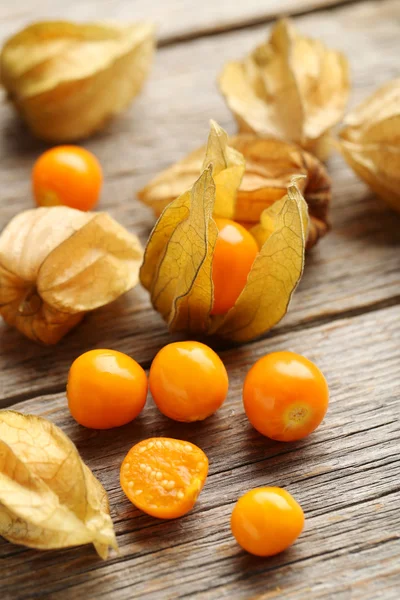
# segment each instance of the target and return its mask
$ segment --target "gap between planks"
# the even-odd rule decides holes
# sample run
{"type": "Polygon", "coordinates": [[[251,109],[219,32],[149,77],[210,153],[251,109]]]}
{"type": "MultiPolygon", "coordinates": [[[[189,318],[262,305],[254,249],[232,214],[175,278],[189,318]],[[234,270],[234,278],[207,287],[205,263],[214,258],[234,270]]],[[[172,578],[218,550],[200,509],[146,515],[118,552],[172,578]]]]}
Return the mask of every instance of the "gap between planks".
{"type": "MultiPolygon", "coordinates": [[[[273,0],[263,4],[255,0],[239,3],[221,2],[216,4],[213,0],[203,0],[201,11],[191,4],[191,0],[181,0],[169,0],[169,6],[162,0],[154,0],[149,10],[149,4],[142,0],[135,0],[135,14],[128,10],[128,3],[116,0],[114,5],[112,19],[123,22],[130,20],[151,20],[155,22],[158,32],[158,47],[165,47],[201,38],[230,32],[270,22],[282,16],[300,16],[341,7],[346,4],[352,4],[366,0],[273,0]]],[[[13,4],[11,9],[6,5],[0,17],[0,37],[5,39],[27,24],[35,20],[57,20],[61,18],[74,20],[109,19],[110,15],[108,2],[88,0],[81,2],[80,11],[72,10],[74,4],[67,6],[59,0],[52,0],[51,4],[45,0],[34,2],[25,2],[24,10],[18,13],[13,4]]]]}
{"type": "MultiPolygon", "coordinates": [[[[316,0],[312,0],[305,6],[301,3],[286,7],[279,11],[267,11],[259,15],[240,19],[240,21],[213,26],[206,26],[197,30],[184,33],[165,35],[159,39],[157,44],[158,48],[162,48],[172,46],[178,44],[192,41],[201,38],[227,34],[233,32],[271,23],[280,18],[287,17],[299,17],[324,11],[331,11],[338,9],[346,5],[361,3],[365,3],[365,0],[325,0],[325,2],[316,0]]],[[[247,0],[240,0],[244,2],[247,0]]]]}

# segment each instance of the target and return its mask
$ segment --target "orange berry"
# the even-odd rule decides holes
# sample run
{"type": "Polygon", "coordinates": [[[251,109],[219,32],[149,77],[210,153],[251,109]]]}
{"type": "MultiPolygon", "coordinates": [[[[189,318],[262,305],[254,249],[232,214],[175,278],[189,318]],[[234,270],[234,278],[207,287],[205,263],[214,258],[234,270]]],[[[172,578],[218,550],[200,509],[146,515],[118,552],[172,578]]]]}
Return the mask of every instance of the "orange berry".
{"type": "Polygon", "coordinates": [[[125,354],[112,350],[100,349],[87,352],[78,357],[73,363],[70,369],[67,387],[67,394],[69,409],[74,419],[83,426],[96,429],[107,429],[124,425],[128,423],[138,416],[145,405],[148,387],[146,374],[140,365],[134,360],[125,354]]]}
{"type": "Polygon", "coordinates": [[[259,556],[272,556],[285,550],[294,542],[303,530],[304,522],[304,514],[300,506],[288,492],[278,487],[260,487],[252,490],[243,495],[237,502],[233,510],[231,518],[231,530],[238,544],[245,550],[252,554],[259,556]]]}
{"type": "Polygon", "coordinates": [[[327,383],[322,373],[314,363],[302,356],[288,351],[283,351],[266,355],[255,363],[246,376],[243,388],[243,401],[246,414],[253,426],[262,434],[272,439],[280,441],[292,441],[302,439],[314,431],[322,421],[328,408],[329,392],[327,383]]]}
{"type": "Polygon", "coordinates": [[[149,380],[150,391],[159,410],[165,415],[173,420],[188,422],[202,420],[214,413],[224,403],[228,390],[228,377],[225,367],[218,355],[210,348],[202,343],[191,341],[171,343],[160,350],[154,359],[150,369],[149,380]]]}
{"type": "Polygon", "coordinates": [[[212,276],[214,287],[214,301],[212,311],[212,315],[224,314],[232,308],[245,286],[247,278],[258,252],[258,247],[254,238],[243,226],[229,219],[214,218],[219,231],[213,257],[212,276]]]}
{"type": "Polygon", "coordinates": [[[194,444],[184,441],[161,437],[147,439],[133,446],[125,458],[121,466],[120,476],[121,486],[126,495],[135,506],[152,516],[165,519],[181,517],[192,509],[203,486],[208,472],[208,459],[204,452],[194,444]]]}
{"type": "Polygon", "coordinates": [[[33,192],[36,202],[40,206],[48,206],[63,205],[84,211],[91,210],[97,203],[101,188],[103,179],[101,167],[96,157],[90,152],[83,148],[76,146],[57,146],[45,152],[37,159],[32,172],[32,180],[33,192]]]}

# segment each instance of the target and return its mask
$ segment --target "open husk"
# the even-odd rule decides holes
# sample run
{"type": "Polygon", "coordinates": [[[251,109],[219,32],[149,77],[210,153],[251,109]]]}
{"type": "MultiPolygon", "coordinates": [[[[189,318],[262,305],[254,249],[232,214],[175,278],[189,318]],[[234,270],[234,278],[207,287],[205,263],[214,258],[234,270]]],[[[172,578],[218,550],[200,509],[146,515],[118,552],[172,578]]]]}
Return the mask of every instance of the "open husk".
{"type": "Polygon", "coordinates": [[[123,110],[139,92],[150,69],[155,42],[153,25],[145,23],[120,26],[105,24],[81,24],[64,21],[34,23],[9,39],[4,45],[0,57],[1,81],[8,93],[9,98],[36,136],[51,142],[64,142],[84,138],[102,128],[109,118],[123,110]]]}
{"type": "Polygon", "coordinates": [[[103,487],[90,470],[82,461],[74,444],[60,429],[46,419],[9,410],[0,410],[0,535],[11,542],[42,550],[63,548],[92,543],[101,557],[107,558],[109,547],[117,549],[117,544],[109,509],[107,495],[103,487]]]}
{"type": "Polygon", "coordinates": [[[344,126],[340,132],[338,145],[345,159],[353,169],[370,187],[374,192],[396,210],[400,212],[400,78],[384,85],[345,117],[344,126]]]}
{"type": "Polygon", "coordinates": [[[106,213],[86,213],[67,207],[62,206],[28,210],[17,215],[4,230],[0,237],[0,313],[5,321],[33,340],[53,345],[83,318],[85,313],[109,303],[136,285],[143,254],[141,246],[137,238],[129,233],[106,213]]]}
{"type": "Polygon", "coordinates": [[[340,52],[329,49],[320,41],[305,37],[299,34],[290,20],[280,20],[274,27],[268,41],[262,44],[241,61],[234,61],[226,64],[219,78],[220,89],[229,107],[236,118],[241,132],[252,132],[261,136],[272,137],[295,142],[324,161],[330,151],[329,134],[332,127],[338,123],[343,116],[349,93],[349,72],[347,60],[340,52]]]}
{"type": "Polygon", "coordinates": [[[264,233],[260,249],[248,276],[246,285],[232,308],[224,315],[212,315],[213,300],[212,263],[218,232],[213,216],[217,196],[224,195],[224,207],[234,206],[237,191],[234,187],[240,184],[239,170],[243,168],[240,156],[227,152],[224,143],[226,133],[213,123],[202,172],[191,188],[167,205],[161,214],[149,238],[140,275],[141,283],[150,293],[153,306],[164,318],[171,332],[183,331],[189,334],[212,334],[241,342],[260,336],[276,324],[286,313],[290,299],[302,275],[304,264],[304,255],[308,226],[308,216],[307,205],[298,187],[298,177],[288,184],[286,195],[264,210],[259,226],[264,233]],[[223,187],[217,192],[218,182],[223,187]]]}
{"type": "Polygon", "coordinates": [[[239,134],[228,139],[225,133],[216,123],[212,122],[209,144],[194,151],[174,165],[161,172],[138,193],[139,199],[151,208],[157,217],[168,204],[190,188],[208,162],[207,155],[213,150],[219,157],[217,174],[214,166],[214,179],[216,187],[216,200],[213,212],[215,216],[234,219],[250,227],[258,226],[263,211],[275,202],[285,196],[292,177],[300,174],[304,176],[298,180],[297,185],[308,205],[310,220],[307,243],[307,248],[311,248],[329,229],[329,209],[331,197],[331,182],[324,165],[316,158],[296,145],[273,139],[264,139],[252,134],[239,134]],[[227,190],[226,181],[234,181],[234,193],[227,190]],[[224,161],[228,168],[220,169],[224,161]]]}

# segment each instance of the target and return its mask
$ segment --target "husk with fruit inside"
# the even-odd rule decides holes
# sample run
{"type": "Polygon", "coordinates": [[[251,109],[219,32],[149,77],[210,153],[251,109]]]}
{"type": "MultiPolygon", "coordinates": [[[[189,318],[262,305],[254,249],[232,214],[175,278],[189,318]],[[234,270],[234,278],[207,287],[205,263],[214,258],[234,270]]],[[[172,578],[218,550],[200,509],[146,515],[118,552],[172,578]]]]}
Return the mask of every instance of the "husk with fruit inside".
{"type": "Polygon", "coordinates": [[[101,129],[110,118],[125,109],[139,92],[149,72],[155,47],[154,28],[151,24],[142,23],[120,26],[98,23],[83,24],[64,21],[36,22],[13,36],[4,44],[0,57],[1,81],[7,92],[10,100],[36,136],[50,142],[65,142],[84,138],[101,129]]]}
{"type": "Polygon", "coordinates": [[[237,151],[231,153],[225,145],[227,135],[213,122],[202,173],[193,186],[167,205],[161,214],[149,238],[140,275],[141,283],[150,293],[153,306],[163,317],[171,331],[183,331],[193,334],[212,334],[238,341],[245,341],[263,334],[276,324],[285,314],[290,300],[303,272],[304,256],[308,225],[307,205],[298,187],[298,178],[294,179],[288,186],[286,195],[263,212],[260,226],[268,225],[259,253],[254,262],[245,286],[234,306],[225,315],[211,316],[213,301],[212,262],[218,232],[213,217],[216,198],[224,197],[223,206],[234,208],[237,192],[244,169],[243,159],[237,151]]]}
{"type": "Polygon", "coordinates": [[[108,304],[136,285],[143,252],[139,241],[106,213],[87,213],[63,206],[28,210],[19,214],[9,223],[0,236],[0,314],[7,323],[16,328],[29,338],[47,344],[54,344],[83,318],[85,313],[108,304]]]}

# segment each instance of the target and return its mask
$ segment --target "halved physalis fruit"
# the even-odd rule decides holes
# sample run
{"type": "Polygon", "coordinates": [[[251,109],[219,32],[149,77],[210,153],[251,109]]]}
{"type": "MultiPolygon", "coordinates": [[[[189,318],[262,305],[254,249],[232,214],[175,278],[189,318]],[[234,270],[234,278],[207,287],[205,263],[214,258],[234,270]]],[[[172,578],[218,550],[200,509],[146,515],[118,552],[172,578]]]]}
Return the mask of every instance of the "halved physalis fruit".
{"type": "Polygon", "coordinates": [[[148,439],[140,442],[131,448],[121,466],[120,480],[122,489],[130,500],[136,507],[154,517],[165,519],[171,519],[183,516],[192,509],[202,489],[208,473],[208,459],[204,452],[195,445],[186,441],[160,437],[148,439]]]}

